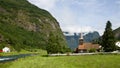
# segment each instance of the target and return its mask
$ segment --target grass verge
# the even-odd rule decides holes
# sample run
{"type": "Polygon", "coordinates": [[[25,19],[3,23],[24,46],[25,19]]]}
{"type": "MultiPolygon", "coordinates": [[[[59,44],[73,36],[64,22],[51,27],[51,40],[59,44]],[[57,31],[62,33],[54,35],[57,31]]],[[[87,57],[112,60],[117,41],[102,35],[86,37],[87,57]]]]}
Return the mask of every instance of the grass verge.
{"type": "Polygon", "coordinates": [[[30,57],[28,57],[20,59],[17,60],[9,63],[0,64],[0,68],[119,68],[120,66],[120,55],[93,55],[77,56],[65,56],[49,57],[44,57],[40,55],[36,56],[30,57]]]}

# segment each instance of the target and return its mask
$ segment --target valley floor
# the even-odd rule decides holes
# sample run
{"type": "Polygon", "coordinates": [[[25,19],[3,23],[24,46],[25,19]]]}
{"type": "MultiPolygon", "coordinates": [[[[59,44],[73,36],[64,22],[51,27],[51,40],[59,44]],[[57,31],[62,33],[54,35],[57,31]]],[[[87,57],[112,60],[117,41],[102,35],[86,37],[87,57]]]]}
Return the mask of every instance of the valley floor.
{"type": "Polygon", "coordinates": [[[49,57],[38,55],[36,56],[28,57],[16,60],[16,61],[5,63],[0,63],[0,68],[119,68],[120,66],[120,55],[92,55],[76,56],[63,56],[49,57]]]}

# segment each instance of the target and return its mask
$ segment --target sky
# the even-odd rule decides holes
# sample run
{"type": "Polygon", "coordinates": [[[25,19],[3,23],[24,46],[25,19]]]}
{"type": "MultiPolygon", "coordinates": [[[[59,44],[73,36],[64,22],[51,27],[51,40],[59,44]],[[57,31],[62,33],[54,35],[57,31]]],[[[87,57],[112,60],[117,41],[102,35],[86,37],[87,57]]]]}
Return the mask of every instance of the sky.
{"type": "Polygon", "coordinates": [[[100,34],[101,35],[103,34],[106,24],[108,20],[111,21],[112,25],[112,29],[116,29],[116,28],[120,27],[120,0],[27,0],[31,3],[35,5],[40,8],[44,9],[48,11],[52,14],[52,16],[56,18],[59,23],[62,30],[62,31],[75,32],[77,33],[82,32],[87,32],[98,31],[100,34]]]}

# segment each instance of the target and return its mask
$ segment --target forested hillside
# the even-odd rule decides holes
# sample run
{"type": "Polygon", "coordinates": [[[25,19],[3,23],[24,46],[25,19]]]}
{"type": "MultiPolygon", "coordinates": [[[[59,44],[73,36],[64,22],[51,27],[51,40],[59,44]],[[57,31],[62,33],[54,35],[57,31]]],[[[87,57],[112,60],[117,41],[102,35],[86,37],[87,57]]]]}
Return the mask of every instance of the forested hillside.
{"type": "Polygon", "coordinates": [[[6,46],[7,46],[14,50],[20,51],[22,49],[28,50],[29,49],[37,48],[42,49],[46,49],[46,48],[49,44],[47,43],[50,43],[49,38],[50,38],[52,34],[52,37],[55,39],[52,41],[56,41],[52,44],[55,44],[60,47],[62,47],[58,49],[60,49],[67,48],[65,39],[64,38],[63,34],[60,28],[59,24],[56,20],[50,13],[45,10],[39,8],[31,4],[26,0],[0,0],[0,49],[1,49],[6,46]]]}

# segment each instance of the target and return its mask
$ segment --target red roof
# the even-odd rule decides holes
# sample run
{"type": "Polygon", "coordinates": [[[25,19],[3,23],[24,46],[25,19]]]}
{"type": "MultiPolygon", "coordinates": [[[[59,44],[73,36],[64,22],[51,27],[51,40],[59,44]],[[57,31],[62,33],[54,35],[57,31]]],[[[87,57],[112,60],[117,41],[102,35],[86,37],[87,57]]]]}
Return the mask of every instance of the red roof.
{"type": "Polygon", "coordinates": [[[78,48],[79,49],[88,49],[86,50],[94,48],[96,49],[99,49],[100,45],[98,44],[87,43],[83,43],[83,45],[79,45],[78,48]]]}
{"type": "Polygon", "coordinates": [[[0,52],[3,52],[3,50],[0,50],[0,52]]]}

